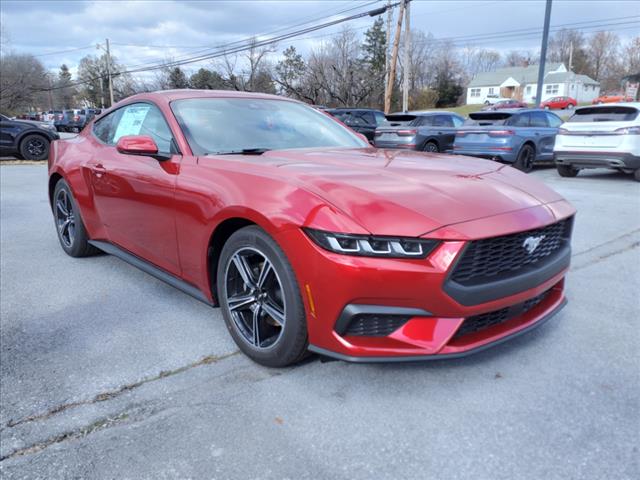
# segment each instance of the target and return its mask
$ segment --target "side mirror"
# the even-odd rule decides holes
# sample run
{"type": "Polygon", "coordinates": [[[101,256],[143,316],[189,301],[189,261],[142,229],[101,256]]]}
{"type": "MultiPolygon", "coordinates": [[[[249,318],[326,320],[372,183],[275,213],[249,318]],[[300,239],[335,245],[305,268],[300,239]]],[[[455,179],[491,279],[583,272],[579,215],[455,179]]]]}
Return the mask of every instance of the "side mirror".
{"type": "Polygon", "coordinates": [[[130,136],[124,136],[119,139],[116,145],[116,148],[119,153],[132,155],[145,156],[149,156],[158,160],[168,160],[170,155],[158,153],[158,148],[154,140],[150,136],[142,135],[132,135],[130,136]]]}

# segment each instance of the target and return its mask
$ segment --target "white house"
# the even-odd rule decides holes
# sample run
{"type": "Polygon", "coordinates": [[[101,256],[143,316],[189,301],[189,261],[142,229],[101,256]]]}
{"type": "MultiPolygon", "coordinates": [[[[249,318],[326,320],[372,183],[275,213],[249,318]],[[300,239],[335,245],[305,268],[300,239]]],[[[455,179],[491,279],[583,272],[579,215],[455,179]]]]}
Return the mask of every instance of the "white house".
{"type": "MultiPolygon", "coordinates": [[[[526,67],[509,67],[478,74],[469,84],[467,88],[467,104],[482,104],[491,96],[498,96],[508,98],[514,98],[529,103],[534,103],[537,91],[538,65],[530,65],[526,67]]],[[[564,64],[560,63],[546,63],[542,96],[542,100],[557,96],[569,96],[574,98],[579,102],[589,102],[599,96],[600,86],[598,82],[585,75],[577,74],[567,70],[564,64]]]]}

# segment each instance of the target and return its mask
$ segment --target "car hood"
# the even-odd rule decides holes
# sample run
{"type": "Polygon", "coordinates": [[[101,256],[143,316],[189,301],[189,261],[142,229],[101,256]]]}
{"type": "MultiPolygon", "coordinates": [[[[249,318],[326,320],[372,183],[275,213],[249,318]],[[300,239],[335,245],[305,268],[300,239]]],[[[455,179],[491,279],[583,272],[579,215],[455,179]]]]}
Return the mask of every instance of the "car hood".
{"type": "Polygon", "coordinates": [[[328,149],[273,151],[247,161],[274,168],[290,181],[295,179],[308,190],[323,198],[373,234],[419,236],[444,226],[538,206],[563,199],[562,197],[539,181],[513,168],[490,161],[465,157],[407,151],[365,149],[328,149]]]}

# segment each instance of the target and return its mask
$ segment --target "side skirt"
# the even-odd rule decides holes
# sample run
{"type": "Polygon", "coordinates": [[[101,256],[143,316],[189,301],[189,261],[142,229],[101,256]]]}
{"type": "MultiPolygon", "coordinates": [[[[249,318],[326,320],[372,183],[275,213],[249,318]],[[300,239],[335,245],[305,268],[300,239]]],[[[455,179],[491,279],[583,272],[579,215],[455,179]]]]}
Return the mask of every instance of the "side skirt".
{"type": "Polygon", "coordinates": [[[90,240],[89,243],[99,249],[108,254],[115,256],[137,268],[174,287],[210,306],[215,306],[198,288],[144,260],[113,244],[108,242],[90,240]]]}

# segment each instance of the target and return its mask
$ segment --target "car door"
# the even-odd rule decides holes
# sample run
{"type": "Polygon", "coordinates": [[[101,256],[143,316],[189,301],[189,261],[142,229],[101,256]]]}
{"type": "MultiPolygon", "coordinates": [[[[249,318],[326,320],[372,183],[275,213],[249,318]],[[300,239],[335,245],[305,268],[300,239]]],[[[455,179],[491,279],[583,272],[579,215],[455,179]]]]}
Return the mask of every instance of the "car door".
{"type": "Polygon", "coordinates": [[[531,124],[530,122],[531,132],[533,133],[536,146],[536,156],[537,160],[548,160],[552,158],[555,139],[558,128],[556,127],[551,127],[547,115],[549,113],[542,111],[535,111],[530,113],[531,117],[531,124]]]}
{"type": "Polygon", "coordinates": [[[11,120],[6,117],[0,115],[0,151],[8,153],[9,152],[17,151],[17,147],[16,140],[19,135],[25,128],[18,123],[11,120]]]}
{"type": "Polygon", "coordinates": [[[174,202],[176,177],[179,172],[181,156],[177,152],[173,135],[160,109],[151,103],[135,103],[122,107],[94,123],[92,135],[96,146],[95,153],[88,164],[96,209],[111,242],[171,273],[178,275],[180,271],[178,257],[175,224],[175,207],[174,202]],[[161,161],[149,156],[123,154],[117,151],[116,144],[119,138],[126,135],[147,135],[153,138],[157,145],[160,153],[170,154],[170,158],[161,161]]]}
{"type": "Polygon", "coordinates": [[[433,119],[433,129],[434,133],[437,137],[441,152],[449,151],[453,149],[453,143],[455,139],[456,126],[461,126],[463,123],[462,119],[453,115],[447,114],[441,114],[439,115],[435,115],[433,119]]]}

